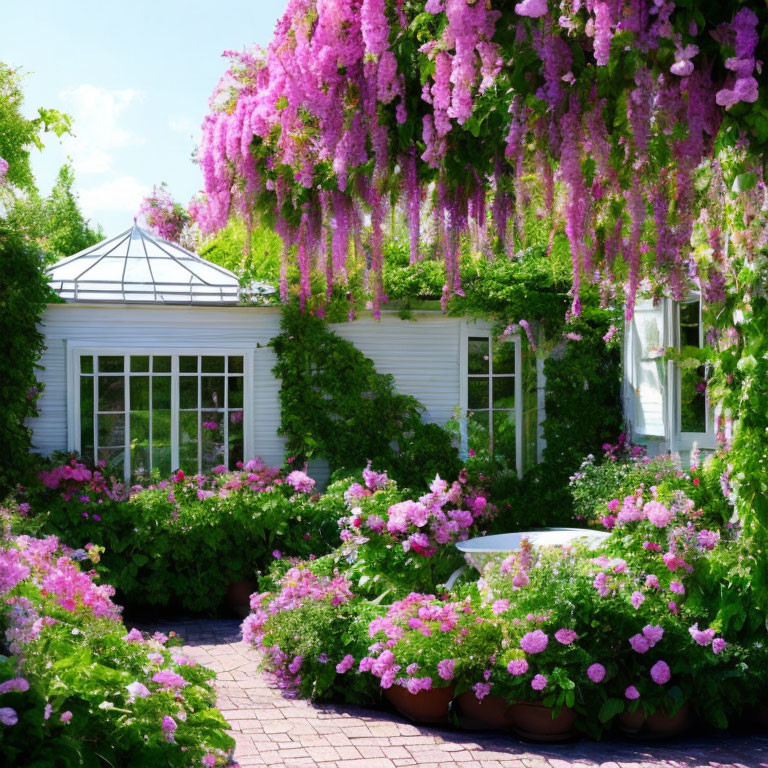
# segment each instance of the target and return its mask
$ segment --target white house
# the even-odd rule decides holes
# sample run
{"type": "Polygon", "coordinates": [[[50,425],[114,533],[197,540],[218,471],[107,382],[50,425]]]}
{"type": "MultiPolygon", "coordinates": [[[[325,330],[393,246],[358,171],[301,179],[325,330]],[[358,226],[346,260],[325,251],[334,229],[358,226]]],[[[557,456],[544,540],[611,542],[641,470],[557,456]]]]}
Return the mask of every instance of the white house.
{"type": "MultiPolygon", "coordinates": [[[[156,469],[166,474],[180,467],[190,474],[257,456],[277,466],[283,462],[284,440],[277,434],[280,423],[279,382],[274,376],[275,354],[268,342],[279,332],[280,308],[240,303],[237,276],[135,225],[129,230],[55,264],[49,271],[51,285],[65,303],[48,305],[41,322],[46,341],[40,378],[46,387],[39,402],[40,416],[30,421],[35,449],[45,455],[61,450],[76,451],[88,459],[104,461],[127,478],[138,470],[156,469]]],[[[423,311],[414,313],[415,320],[402,320],[395,311],[384,312],[378,322],[369,317],[333,326],[334,331],[355,344],[384,373],[393,374],[399,391],[414,396],[424,405],[426,420],[444,425],[459,408],[493,440],[495,432],[504,432],[520,473],[541,452],[540,427],[543,417],[543,378],[524,355],[519,338],[511,337],[501,362],[489,324],[423,311]]]]}

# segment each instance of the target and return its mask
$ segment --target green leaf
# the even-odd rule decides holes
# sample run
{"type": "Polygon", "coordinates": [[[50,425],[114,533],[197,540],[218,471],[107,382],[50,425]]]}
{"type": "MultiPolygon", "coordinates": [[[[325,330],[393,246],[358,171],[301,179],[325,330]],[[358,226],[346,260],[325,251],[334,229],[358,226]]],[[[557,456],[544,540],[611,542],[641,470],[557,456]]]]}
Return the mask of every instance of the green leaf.
{"type": "Polygon", "coordinates": [[[598,713],[598,718],[602,723],[606,723],[620,713],[624,711],[624,703],[621,699],[613,698],[608,698],[601,707],[598,713]]]}
{"type": "Polygon", "coordinates": [[[748,172],[746,173],[740,174],[736,177],[732,186],[732,191],[737,194],[746,192],[752,189],[756,186],[758,179],[757,172],[748,172]]]}

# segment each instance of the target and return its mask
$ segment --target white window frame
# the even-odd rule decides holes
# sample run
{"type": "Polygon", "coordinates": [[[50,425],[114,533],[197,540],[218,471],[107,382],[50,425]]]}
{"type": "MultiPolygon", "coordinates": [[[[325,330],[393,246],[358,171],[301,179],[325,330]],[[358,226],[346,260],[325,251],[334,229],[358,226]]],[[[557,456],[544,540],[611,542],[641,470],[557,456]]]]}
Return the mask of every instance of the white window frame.
{"type": "MultiPolygon", "coordinates": [[[[695,444],[699,449],[708,450],[716,450],[716,434],[714,409],[709,398],[709,387],[705,393],[706,409],[705,413],[706,427],[705,432],[682,432],[682,395],[681,391],[682,381],[681,369],[679,363],[671,360],[670,365],[669,377],[673,384],[671,388],[671,423],[675,426],[672,431],[671,450],[677,452],[691,451],[695,444]]],[[[681,316],[681,304],[691,303],[696,300],[699,304],[699,347],[704,348],[704,328],[701,318],[702,307],[700,293],[691,293],[688,301],[673,301],[673,341],[675,348],[679,353],[682,347],[681,316]]]]}
{"type": "MultiPolygon", "coordinates": [[[[522,430],[523,418],[522,385],[522,360],[521,339],[519,334],[512,334],[502,342],[498,341],[489,327],[465,321],[462,323],[459,350],[459,371],[460,375],[459,388],[459,398],[461,406],[460,435],[460,454],[465,460],[468,456],[468,435],[467,431],[468,397],[468,342],[470,338],[486,337],[493,343],[515,344],[515,406],[514,410],[515,424],[515,466],[518,477],[523,477],[523,434],[522,430]]],[[[493,414],[492,402],[489,398],[489,425],[493,414]]],[[[491,360],[489,362],[489,387],[493,377],[491,360]]]]}
{"type": "MultiPolygon", "coordinates": [[[[68,451],[81,452],[80,372],[80,356],[123,356],[127,359],[122,376],[130,378],[128,359],[132,356],[170,356],[172,360],[171,371],[171,458],[172,470],[178,469],[179,455],[178,430],[179,426],[179,376],[178,357],[183,356],[243,356],[243,461],[253,456],[254,422],[253,406],[254,398],[254,356],[252,346],[240,347],[234,346],[193,348],[157,346],[106,347],[87,343],[67,342],[67,403],[68,451]]],[[[127,481],[130,477],[130,425],[127,421],[125,435],[124,476],[127,481]]],[[[130,405],[130,386],[125,387],[125,406],[127,415],[130,405]]]]}

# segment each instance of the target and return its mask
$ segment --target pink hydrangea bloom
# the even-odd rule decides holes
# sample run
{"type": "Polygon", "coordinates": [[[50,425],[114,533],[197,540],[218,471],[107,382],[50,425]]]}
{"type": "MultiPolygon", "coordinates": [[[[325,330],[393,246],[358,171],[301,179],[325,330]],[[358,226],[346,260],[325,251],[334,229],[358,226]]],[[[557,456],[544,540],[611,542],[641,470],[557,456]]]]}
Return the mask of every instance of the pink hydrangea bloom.
{"type": "Polygon", "coordinates": [[[520,676],[526,673],[529,667],[527,660],[523,659],[514,659],[508,663],[507,670],[511,675],[520,676]]]}
{"type": "Polygon", "coordinates": [[[721,638],[715,638],[712,642],[712,649],[715,654],[720,654],[726,648],[727,644],[725,640],[721,638]]]}
{"type": "Polygon", "coordinates": [[[455,666],[455,660],[451,659],[446,659],[439,661],[437,667],[438,675],[443,679],[447,681],[451,680],[453,678],[455,666]]]}
{"type": "Polygon", "coordinates": [[[640,693],[636,687],[630,684],[625,690],[624,694],[626,698],[630,700],[634,700],[640,697],[640,693]]]}
{"type": "Polygon", "coordinates": [[[669,509],[659,502],[655,501],[650,501],[645,504],[643,508],[643,514],[653,525],[659,528],[666,527],[672,519],[673,514],[669,509]]]}
{"type": "Polygon", "coordinates": [[[509,599],[501,599],[495,601],[492,606],[492,611],[496,616],[505,612],[509,609],[509,599]]]}
{"type": "Polygon", "coordinates": [[[662,660],[653,665],[650,671],[651,678],[656,684],[661,685],[665,684],[671,679],[671,672],[667,663],[662,660]]]}
{"type": "Polygon", "coordinates": [[[685,592],[685,588],[683,584],[677,580],[673,580],[670,584],[669,590],[674,593],[683,595],[685,592]]]}
{"type": "Polygon", "coordinates": [[[17,713],[13,708],[7,707],[0,707],[0,724],[7,726],[12,726],[18,724],[18,717],[17,713]]]}
{"type": "Polygon", "coordinates": [[[556,640],[560,643],[564,645],[569,645],[575,641],[578,637],[577,633],[571,629],[563,628],[557,631],[556,631],[554,636],[556,640]]]}
{"type": "Polygon", "coordinates": [[[20,692],[26,692],[29,688],[29,683],[24,677],[17,677],[6,681],[0,684],[0,695],[13,691],[20,692]]]}
{"type": "Polygon", "coordinates": [[[635,609],[639,609],[645,600],[645,596],[639,590],[635,590],[632,594],[630,599],[632,604],[635,609]]]}
{"type": "Polygon", "coordinates": [[[531,687],[537,691],[541,691],[545,689],[547,685],[547,679],[543,674],[538,674],[531,680],[531,687]]]}
{"type": "Polygon", "coordinates": [[[587,675],[592,682],[597,683],[602,682],[605,677],[606,673],[606,669],[602,664],[598,663],[593,663],[587,670],[587,675]]]}
{"type": "Polygon", "coordinates": [[[648,641],[643,635],[638,633],[629,638],[629,642],[634,651],[638,653],[643,654],[647,652],[651,646],[648,641]]]}
{"type": "Polygon", "coordinates": [[[650,574],[646,576],[645,583],[646,587],[653,589],[657,589],[661,586],[658,578],[655,574],[650,574]]]}
{"type": "Polygon", "coordinates": [[[350,654],[346,654],[342,660],[337,664],[335,669],[338,674],[343,674],[353,667],[355,661],[354,656],[350,654]]]}
{"type": "Polygon", "coordinates": [[[127,642],[135,642],[139,643],[143,641],[143,636],[141,632],[136,628],[132,628],[122,639],[127,642]]]}
{"type": "Polygon", "coordinates": [[[473,690],[478,701],[480,701],[490,694],[491,687],[490,684],[483,682],[479,682],[473,685],[473,690]]]}
{"type": "Polygon", "coordinates": [[[719,532],[702,529],[697,535],[698,544],[704,549],[709,550],[713,550],[718,544],[720,536],[719,532]]]}
{"type": "Polygon", "coordinates": [[[70,722],[72,720],[73,714],[71,711],[67,710],[61,714],[60,719],[61,722],[66,724],[70,722]]]}
{"type": "Polygon", "coordinates": [[[696,643],[702,646],[706,646],[713,642],[715,634],[715,630],[711,628],[704,630],[699,630],[698,622],[689,628],[689,633],[696,643]]]}
{"type": "Polygon", "coordinates": [[[299,470],[293,470],[286,478],[286,482],[292,486],[296,491],[304,493],[310,493],[313,489],[315,485],[315,481],[304,472],[299,470]]]}
{"type": "Polygon", "coordinates": [[[646,625],[642,631],[643,636],[647,639],[651,648],[662,639],[664,632],[663,628],[658,625],[646,625]]]}
{"type": "Polygon", "coordinates": [[[128,701],[131,702],[138,698],[144,698],[150,696],[150,691],[143,683],[136,681],[126,686],[129,696],[128,701]]]}
{"type": "Polygon", "coordinates": [[[181,688],[189,684],[182,676],[170,670],[163,670],[153,675],[152,680],[161,685],[164,689],[181,688]]]}
{"type": "Polygon", "coordinates": [[[541,630],[538,629],[527,633],[521,638],[520,645],[521,649],[527,653],[532,654],[536,654],[544,651],[548,643],[548,635],[541,630]]]}
{"type": "Polygon", "coordinates": [[[162,720],[162,729],[165,735],[166,740],[170,741],[174,741],[174,734],[178,727],[173,717],[165,715],[162,720]]]}

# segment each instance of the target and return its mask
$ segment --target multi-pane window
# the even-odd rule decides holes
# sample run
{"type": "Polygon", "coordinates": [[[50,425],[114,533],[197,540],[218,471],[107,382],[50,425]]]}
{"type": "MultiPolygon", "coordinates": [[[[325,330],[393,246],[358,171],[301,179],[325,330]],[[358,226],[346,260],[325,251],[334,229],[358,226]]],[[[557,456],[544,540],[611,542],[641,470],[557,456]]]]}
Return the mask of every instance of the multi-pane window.
{"type": "Polygon", "coordinates": [[[82,457],[96,461],[104,461],[111,471],[128,476],[155,470],[165,475],[179,467],[191,475],[222,464],[232,467],[244,458],[244,357],[240,355],[179,355],[175,354],[123,355],[79,354],[78,378],[79,412],[79,447],[82,457]]]}
{"type": "Polygon", "coordinates": [[[709,421],[707,390],[707,373],[705,364],[696,365],[696,357],[686,355],[686,348],[693,350],[701,347],[703,343],[703,331],[700,310],[700,300],[698,299],[679,304],[679,341],[683,359],[680,368],[680,432],[703,433],[708,431],[709,421]]]}
{"type": "Polygon", "coordinates": [[[511,342],[494,344],[490,337],[468,337],[467,348],[467,380],[468,444],[469,448],[476,451],[487,451],[491,454],[505,457],[512,467],[516,465],[517,446],[516,433],[516,344],[511,342]]]}

